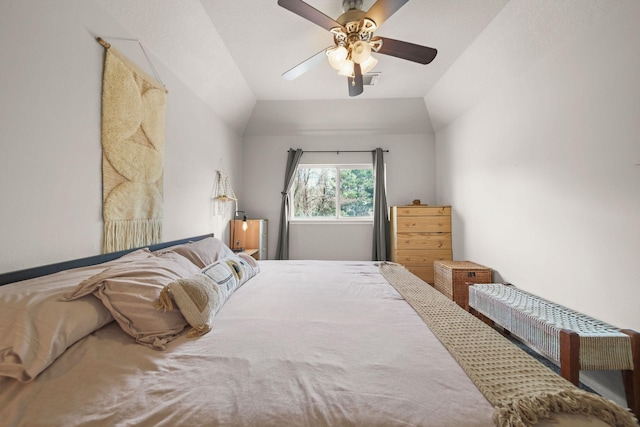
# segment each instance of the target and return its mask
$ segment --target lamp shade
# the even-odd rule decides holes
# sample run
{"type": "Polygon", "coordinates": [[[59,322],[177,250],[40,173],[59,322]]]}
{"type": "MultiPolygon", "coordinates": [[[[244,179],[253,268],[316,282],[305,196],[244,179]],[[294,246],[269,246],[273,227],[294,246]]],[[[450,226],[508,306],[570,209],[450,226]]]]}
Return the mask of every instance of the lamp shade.
{"type": "Polygon", "coordinates": [[[371,57],[371,48],[368,42],[363,41],[359,40],[352,45],[351,56],[352,60],[356,63],[362,64],[371,57]]]}
{"type": "Polygon", "coordinates": [[[369,58],[365,60],[365,61],[361,63],[361,71],[364,75],[370,71],[375,67],[378,62],[378,60],[372,56],[369,56],[369,58]]]}
{"type": "Polygon", "coordinates": [[[331,66],[336,70],[341,70],[344,66],[347,59],[348,53],[347,49],[343,46],[339,46],[332,49],[327,50],[328,59],[331,66]]]}
{"type": "Polygon", "coordinates": [[[345,64],[341,70],[337,73],[340,75],[348,77],[352,77],[354,74],[354,62],[351,60],[347,60],[346,59],[345,64]]]}

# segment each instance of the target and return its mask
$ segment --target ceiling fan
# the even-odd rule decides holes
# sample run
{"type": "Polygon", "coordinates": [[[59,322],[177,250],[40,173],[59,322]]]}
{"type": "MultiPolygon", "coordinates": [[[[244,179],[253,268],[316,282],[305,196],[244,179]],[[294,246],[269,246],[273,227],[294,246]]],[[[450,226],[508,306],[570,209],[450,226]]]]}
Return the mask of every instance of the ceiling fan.
{"type": "Polygon", "coordinates": [[[367,12],[362,10],[362,0],[343,0],[344,13],[335,20],[301,0],[277,0],[280,6],[330,31],[334,38],[334,45],[326,48],[282,74],[282,78],[292,81],[328,57],[329,63],[339,74],[347,77],[350,97],[363,93],[363,75],[371,70],[377,63],[371,52],[384,54],[427,65],[434,59],[437,53],[436,49],[407,42],[381,37],[374,37],[373,33],[391,16],[409,0],[377,0],[367,12]]]}

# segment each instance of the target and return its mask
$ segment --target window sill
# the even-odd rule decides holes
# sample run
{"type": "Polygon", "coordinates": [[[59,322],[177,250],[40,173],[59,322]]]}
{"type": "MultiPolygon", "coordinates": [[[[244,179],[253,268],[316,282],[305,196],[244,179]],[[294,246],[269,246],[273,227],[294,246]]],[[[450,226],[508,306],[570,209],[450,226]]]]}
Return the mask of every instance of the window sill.
{"type": "Polygon", "coordinates": [[[373,225],[373,218],[368,218],[366,219],[292,219],[288,221],[292,225],[373,225]]]}

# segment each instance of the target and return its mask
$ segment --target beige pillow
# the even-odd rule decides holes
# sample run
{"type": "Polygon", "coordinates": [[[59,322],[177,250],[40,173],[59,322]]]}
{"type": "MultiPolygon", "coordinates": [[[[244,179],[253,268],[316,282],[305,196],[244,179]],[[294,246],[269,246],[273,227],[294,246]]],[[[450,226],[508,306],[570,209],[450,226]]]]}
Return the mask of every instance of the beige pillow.
{"type": "Polygon", "coordinates": [[[114,320],[111,314],[101,302],[90,295],[69,302],[65,300],[65,295],[74,290],[82,281],[99,273],[110,267],[152,257],[148,249],[141,249],[109,262],[101,264],[67,270],[52,274],[6,285],[0,287],[0,376],[11,377],[23,382],[29,382],[45,369],[72,344],[114,320]]]}
{"type": "Polygon", "coordinates": [[[113,267],[81,283],[68,298],[72,300],[93,292],[111,313],[122,329],[142,344],[162,350],[166,349],[166,344],[177,337],[188,324],[179,311],[171,311],[164,313],[155,309],[155,304],[165,286],[179,279],[192,276],[198,273],[199,269],[183,256],[173,252],[168,252],[163,254],[135,262],[113,267]]]}
{"type": "Polygon", "coordinates": [[[208,276],[200,273],[189,278],[179,279],[166,286],[161,293],[160,297],[156,304],[156,308],[161,309],[165,311],[173,309],[172,298],[189,324],[192,328],[187,335],[189,337],[197,337],[205,334],[211,330],[213,319],[224,302],[219,286],[208,276]]]}
{"type": "Polygon", "coordinates": [[[161,253],[174,252],[183,256],[200,268],[202,268],[215,262],[219,259],[234,255],[234,253],[221,241],[214,237],[209,237],[196,242],[191,242],[162,250],[161,253]]]}
{"type": "Polygon", "coordinates": [[[172,299],[180,311],[192,328],[188,334],[189,338],[203,335],[210,331],[215,316],[223,305],[235,290],[259,272],[259,267],[254,259],[243,254],[238,254],[224,258],[204,268],[201,273],[186,279],[180,279],[167,285],[163,290],[156,304],[157,308],[169,311],[173,309],[172,299]]]}

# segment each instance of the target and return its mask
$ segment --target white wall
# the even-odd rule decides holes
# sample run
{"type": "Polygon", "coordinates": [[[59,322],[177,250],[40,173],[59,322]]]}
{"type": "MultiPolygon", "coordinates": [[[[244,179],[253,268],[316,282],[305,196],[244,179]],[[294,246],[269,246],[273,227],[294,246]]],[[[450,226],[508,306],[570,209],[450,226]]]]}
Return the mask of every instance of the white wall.
{"type": "Polygon", "coordinates": [[[438,201],[453,205],[454,257],[478,262],[497,270],[496,280],[510,282],[519,287],[623,328],[640,329],[640,135],[640,33],[637,29],[640,1],[626,1],[598,23],[570,38],[509,84],[485,97],[472,109],[436,134],[438,201]]]}
{"type": "MultiPolygon", "coordinates": [[[[0,4],[0,55],[3,59],[0,68],[0,232],[0,273],[100,253],[102,244],[100,115],[101,81],[104,50],[95,40],[96,34],[108,38],[129,36],[117,22],[92,1],[64,0],[54,2],[3,0],[0,4]]],[[[214,231],[218,236],[228,229],[228,221],[212,218],[210,200],[214,175],[219,159],[223,158],[227,171],[237,183],[237,192],[242,190],[241,139],[160,62],[154,59],[154,63],[168,90],[164,184],[164,239],[169,240],[214,231]]],[[[137,56],[130,58],[146,68],[144,57],[134,44],[112,40],[115,47],[137,56]]]]}
{"type": "MultiPolygon", "coordinates": [[[[423,203],[435,204],[435,140],[429,124],[424,119],[426,111],[422,100],[392,101],[394,108],[390,108],[389,101],[368,101],[346,103],[342,101],[328,101],[305,103],[290,101],[258,103],[249,124],[250,134],[244,137],[244,196],[240,201],[240,209],[246,210],[250,217],[269,219],[269,258],[275,257],[282,191],[288,149],[319,150],[371,150],[379,147],[391,150],[385,155],[388,205],[409,204],[414,199],[421,199],[423,203]],[[384,116],[368,129],[361,128],[359,123],[368,111],[384,116]],[[263,127],[265,134],[260,134],[256,122],[272,122],[267,117],[271,117],[280,124],[263,127]],[[420,120],[411,121],[417,101],[420,120]],[[329,115],[337,110],[343,112],[343,118],[329,115]],[[354,123],[349,121],[348,117],[354,117],[354,123]],[[402,133],[406,131],[418,133],[402,133]]],[[[311,224],[292,224],[290,231],[290,259],[324,259],[371,260],[372,224],[311,224]]],[[[372,163],[371,153],[304,153],[300,163],[372,163]]]]}

